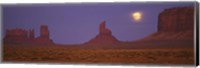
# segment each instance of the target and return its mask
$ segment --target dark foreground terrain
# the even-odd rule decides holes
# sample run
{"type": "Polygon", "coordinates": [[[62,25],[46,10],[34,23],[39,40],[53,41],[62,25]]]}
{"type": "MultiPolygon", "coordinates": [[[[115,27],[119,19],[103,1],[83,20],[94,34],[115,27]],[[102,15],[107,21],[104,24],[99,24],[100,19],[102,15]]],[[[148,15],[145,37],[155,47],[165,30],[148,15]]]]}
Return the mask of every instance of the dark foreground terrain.
{"type": "Polygon", "coordinates": [[[88,47],[92,45],[87,45],[83,47],[79,45],[70,46],[56,45],[14,45],[8,44],[3,46],[3,61],[6,62],[19,62],[48,63],[85,63],[83,64],[91,63],[110,64],[149,64],[174,65],[194,65],[194,50],[191,46],[191,48],[188,47],[184,48],[146,48],[140,49],[128,48],[112,48],[107,49],[105,48],[90,48],[88,47]]]}

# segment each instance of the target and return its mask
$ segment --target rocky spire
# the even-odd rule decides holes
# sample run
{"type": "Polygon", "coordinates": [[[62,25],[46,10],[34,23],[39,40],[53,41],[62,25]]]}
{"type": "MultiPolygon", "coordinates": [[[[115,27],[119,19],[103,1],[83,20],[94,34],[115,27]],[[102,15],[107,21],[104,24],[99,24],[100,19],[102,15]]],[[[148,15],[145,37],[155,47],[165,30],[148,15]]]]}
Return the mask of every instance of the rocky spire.
{"type": "Polygon", "coordinates": [[[99,33],[96,37],[92,39],[88,42],[86,43],[89,44],[114,44],[119,42],[113,35],[112,37],[112,32],[107,28],[106,27],[106,22],[104,21],[100,23],[99,28],[99,33]]]}
{"type": "Polygon", "coordinates": [[[107,35],[111,35],[112,34],[110,30],[107,28],[106,27],[106,22],[104,21],[100,23],[102,24],[99,25],[99,33],[105,35],[106,34],[107,35]]]}
{"type": "Polygon", "coordinates": [[[47,38],[49,38],[49,33],[48,26],[46,25],[41,25],[40,30],[40,37],[47,38]]]}
{"type": "Polygon", "coordinates": [[[40,35],[37,39],[36,37],[36,42],[40,44],[53,44],[53,42],[49,37],[49,33],[48,26],[46,25],[41,25],[40,30],[40,35]]]}

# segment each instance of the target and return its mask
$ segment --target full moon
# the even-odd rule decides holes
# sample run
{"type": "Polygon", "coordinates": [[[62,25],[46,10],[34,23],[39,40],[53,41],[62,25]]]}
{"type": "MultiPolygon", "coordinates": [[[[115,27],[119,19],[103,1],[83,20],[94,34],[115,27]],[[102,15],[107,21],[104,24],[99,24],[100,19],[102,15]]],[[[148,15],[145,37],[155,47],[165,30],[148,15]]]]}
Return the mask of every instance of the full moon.
{"type": "Polygon", "coordinates": [[[139,12],[136,12],[132,13],[132,16],[135,21],[140,21],[142,17],[142,14],[139,12]]]}

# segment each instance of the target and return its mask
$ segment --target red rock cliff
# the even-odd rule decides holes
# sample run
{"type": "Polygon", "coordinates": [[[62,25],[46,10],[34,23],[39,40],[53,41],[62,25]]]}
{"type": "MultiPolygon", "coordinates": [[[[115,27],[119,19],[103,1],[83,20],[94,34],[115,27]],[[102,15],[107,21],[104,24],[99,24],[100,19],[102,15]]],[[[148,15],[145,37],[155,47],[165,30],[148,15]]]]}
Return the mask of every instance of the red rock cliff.
{"type": "Polygon", "coordinates": [[[27,42],[29,38],[28,37],[28,31],[27,31],[23,29],[18,28],[14,29],[8,29],[6,30],[6,34],[4,38],[4,42],[16,43],[20,43],[27,42]]]}
{"type": "Polygon", "coordinates": [[[37,38],[35,38],[34,30],[33,29],[31,30],[27,30],[19,28],[13,29],[8,29],[6,30],[6,34],[3,40],[4,40],[4,43],[15,44],[53,44],[53,42],[49,37],[49,31],[47,26],[46,25],[42,25],[40,29],[40,36],[37,38]]]}
{"type": "Polygon", "coordinates": [[[159,17],[157,18],[159,19],[158,22],[158,32],[164,32],[168,31],[166,32],[172,31],[176,31],[174,32],[181,31],[185,31],[189,30],[190,31],[194,29],[194,8],[192,7],[175,7],[177,8],[173,8],[167,9],[160,13],[159,17]]]}
{"type": "Polygon", "coordinates": [[[177,8],[172,8],[166,9],[159,14],[158,21],[158,29],[157,27],[158,31],[157,32],[143,39],[144,40],[193,40],[194,38],[194,7],[175,7],[177,8]]]}

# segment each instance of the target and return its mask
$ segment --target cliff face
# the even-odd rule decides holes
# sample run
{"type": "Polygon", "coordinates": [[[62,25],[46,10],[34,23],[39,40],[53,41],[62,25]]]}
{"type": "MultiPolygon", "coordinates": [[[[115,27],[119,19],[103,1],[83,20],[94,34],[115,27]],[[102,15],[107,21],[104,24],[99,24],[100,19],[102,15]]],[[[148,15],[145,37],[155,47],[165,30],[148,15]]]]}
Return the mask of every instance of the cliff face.
{"type": "Polygon", "coordinates": [[[4,43],[13,44],[53,44],[53,42],[49,37],[49,31],[47,26],[43,25],[42,25],[40,29],[40,36],[36,38],[35,37],[34,31],[33,29],[31,30],[27,30],[19,28],[13,29],[8,29],[6,30],[6,34],[4,38],[4,43]]]}
{"type": "Polygon", "coordinates": [[[112,37],[112,32],[107,28],[106,27],[106,23],[104,20],[99,26],[99,33],[96,37],[92,39],[88,42],[86,43],[89,44],[114,44],[119,42],[113,35],[112,37]]]}
{"type": "Polygon", "coordinates": [[[33,39],[32,34],[32,30],[28,30],[30,31],[18,28],[15,29],[8,29],[6,30],[6,34],[4,38],[4,42],[9,43],[21,43],[28,42],[32,41],[32,37],[33,39]]]}
{"type": "Polygon", "coordinates": [[[194,38],[194,7],[175,7],[177,8],[173,8],[167,9],[160,13],[158,17],[158,29],[157,27],[158,31],[157,32],[143,39],[144,40],[193,40],[194,38]]]}
{"type": "Polygon", "coordinates": [[[175,31],[173,32],[184,31],[188,31],[188,30],[190,31],[194,29],[194,8],[192,7],[176,7],[178,8],[173,8],[167,9],[160,13],[158,19],[159,19],[158,22],[158,32],[170,32],[175,31]]]}

